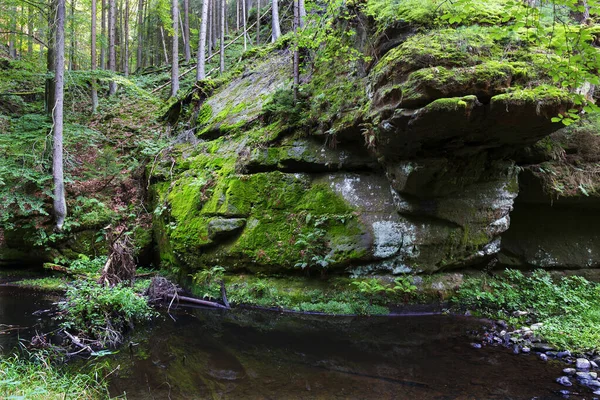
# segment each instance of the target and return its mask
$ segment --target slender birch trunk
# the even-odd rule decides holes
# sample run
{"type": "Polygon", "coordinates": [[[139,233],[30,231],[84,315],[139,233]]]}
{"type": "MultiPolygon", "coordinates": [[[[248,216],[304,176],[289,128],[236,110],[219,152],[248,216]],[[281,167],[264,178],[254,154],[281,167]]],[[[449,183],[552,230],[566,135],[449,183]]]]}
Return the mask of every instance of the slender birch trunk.
{"type": "Polygon", "coordinates": [[[58,231],[62,230],[67,212],[65,197],[63,162],[63,109],[64,91],[65,37],[64,33],[65,17],[65,0],[58,0],[56,16],[56,52],[55,85],[56,100],[53,109],[53,166],[52,170],[54,187],[53,192],[54,197],[53,202],[54,215],[56,220],[55,229],[58,231]]]}
{"type": "Polygon", "coordinates": [[[199,36],[199,45],[197,57],[197,63],[196,80],[201,80],[206,78],[205,67],[206,59],[206,55],[205,53],[207,33],[208,17],[209,0],[203,0],[202,5],[202,16],[200,29],[199,36]]]}
{"type": "Polygon", "coordinates": [[[281,33],[279,17],[278,0],[272,0],[272,42],[275,42],[281,35],[281,33]]]}

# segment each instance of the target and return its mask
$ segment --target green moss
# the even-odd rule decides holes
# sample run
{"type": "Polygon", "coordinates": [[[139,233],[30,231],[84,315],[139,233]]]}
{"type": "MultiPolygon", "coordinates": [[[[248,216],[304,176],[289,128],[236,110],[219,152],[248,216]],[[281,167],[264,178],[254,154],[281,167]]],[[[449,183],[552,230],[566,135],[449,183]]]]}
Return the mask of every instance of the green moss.
{"type": "Polygon", "coordinates": [[[45,277],[47,278],[42,278],[26,279],[14,282],[15,285],[23,287],[31,288],[44,291],[57,291],[66,290],[68,281],[64,278],[56,277],[45,277]]]}
{"type": "Polygon", "coordinates": [[[517,73],[512,64],[503,62],[490,61],[485,63],[471,67],[449,69],[441,66],[422,69],[410,74],[408,80],[399,86],[402,94],[402,106],[419,106],[441,97],[452,97],[465,94],[492,95],[501,93],[510,87],[517,73]]]}
{"type": "Polygon", "coordinates": [[[441,17],[445,14],[467,16],[461,19],[461,24],[487,24],[496,25],[501,23],[503,19],[509,12],[508,8],[509,0],[473,0],[465,4],[456,4],[449,2],[440,2],[436,0],[368,0],[364,7],[366,14],[373,17],[376,21],[380,30],[399,21],[426,26],[434,26],[448,24],[441,17]]]}
{"type": "Polygon", "coordinates": [[[432,66],[453,67],[462,67],[473,66],[485,61],[502,52],[501,48],[497,45],[491,34],[489,29],[478,27],[469,27],[457,29],[442,29],[424,33],[419,33],[411,36],[399,46],[389,51],[375,66],[371,74],[377,83],[386,82],[394,82],[408,72],[432,66]]]}
{"type": "Polygon", "coordinates": [[[477,101],[477,97],[473,95],[468,96],[451,98],[444,98],[436,100],[426,106],[426,110],[433,112],[451,112],[464,110],[466,114],[474,107],[477,101]]]}
{"type": "Polygon", "coordinates": [[[213,115],[212,107],[206,102],[204,102],[199,111],[196,123],[197,126],[202,126],[208,123],[212,117],[213,115]]]}
{"type": "Polygon", "coordinates": [[[527,104],[542,105],[554,105],[558,106],[568,104],[573,102],[573,95],[567,91],[548,85],[541,85],[531,89],[516,88],[504,94],[494,96],[491,100],[492,106],[498,106],[503,107],[511,105],[520,106],[527,104]]]}
{"type": "Polygon", "coordinates": [[[229,299],[234,304],[244,304],[279,308],[298,311],[313,312],[320,312],[330,314],[346,314],[373,315],[390,313],[387,305],[401,302],[400,297],[388,296],[370,296],[361,292],[356,286],[351,284],[353,280],[347,278],[311,279],[296,277],[272,278],[243,275],[226,276],[226,283],[229,299]]]}

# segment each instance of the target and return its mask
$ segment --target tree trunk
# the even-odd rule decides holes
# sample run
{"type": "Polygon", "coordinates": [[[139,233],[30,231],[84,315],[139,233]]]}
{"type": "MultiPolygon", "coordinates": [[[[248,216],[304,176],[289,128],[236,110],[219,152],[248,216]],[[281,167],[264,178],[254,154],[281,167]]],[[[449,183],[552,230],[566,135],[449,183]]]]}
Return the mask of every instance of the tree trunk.
{"type": "Polygon", "coordinates": [[[75,4],[76,0],[71,0],[70,9],[69,33],[70,37],[69,61],[68,66],[69,64],[69,70],[72,71],[76,69],[75,56],[76,43],[75,36],[75,16],[74,18],[75,10],[75,4]]]}
{"type": "Polygon", "coordinates": [[[207,34],[208,14],[209,0],[203,0],[202,5],[202,16],[200,29],[199,36],[199,45],[197,57],[197,65],[196,80],[201,80],[206,78],[205,70],[206,56],[205,52],[207,34]]]}
{"type": "Polygon", "coordinates": [[[298,98],[299,80],[299,60],[298,37],[298,32],[300,20],[299,0],[293,0],[293,12],[294,16],[293,25],[295,41],[294,51],[293,56],[293,94],[294,102],[296,102],[298,98]]]}
{"type": "Polygon", "coordinates": [[[207,21],[207,49],[208,57],[212,56],[212,27],[213,23],[212,19],[213,9],[213,0],[208,0],[208,5],[207,10],[208,8],[207,21]]]}
{"type": "Polygon", "coordinates": [[[220,41],[220,70],[221,74],[224,73],[225,69],[225,22],[226,4],[226,0],[221,0],[221,6],[220,41]]]}
{"type": "Polygon", "coordinates": [[[105,47],[106,39],[106,20],[107,14],[106,10],[107,0],[102,0],[101,7],[102,7],[101,18],[101,35],[100,58],[100,68],[106,71],[106,45],[105,47]]]}
{"type": "Polygon", "coordinates": [[[256,20],[257,30],[256,45],[259,46],[260,44],[260,14],[261,14],[260,10],[261,6],[260,8],[261,1],[259,0],[257,0],[257,11],[256,15],[257,21],[256,20]]]}
{"type": "Polygon", "coordinates": [[[275,42],[281,35],[280,24],[279,19],[278,0],[272,0],[272,42],[275,42]]]}
{"type": "Polygon", "coordinates": [[[191,59],[190,35],[189,9],[189,0],[183,0],[184,13],[183,24],[184,45],[185,55],[185,59],[186,63],[189,63],[191,59]]]}
{"type": "MultiPolygon", "coordinates": [[[[47,59],[47,68],[48,72],[54,72],[56,68],[55,61],[55,36],[57,0],[49,0],[48,3],[49,8],[48,17],[47,42],[48,40],[47,59]]],[[[51,76],[46,79],[45,86],[45,110],[47,114],[51,115],[55,102],[55,80],[53,76],[51,76]]]]}
{"type": "Polygon", "coordinates": [[[212,11],[212,19],[213,17],[212,26],[212,46],[214,52],[215,50],[215,53],[217,48],[218,28],[218,17],[219,13],[217,5],[218,5],[218,0],[212,0],[213,2],[211,9],[212,11]]]}
{"type": "MultiPolygon", "coordinates": [[[[112,73],[116,73],[116,51],[115,47],[116,25],[116,0],[109,0],[108,21],[108,38],[109,36],[108,45],[109,59],[108,61],[109,65],[109,69],[112,73]]],[[[115,81],[112,78],[109,84],[109,96],[115,95],[117,91],[117,86],[115,81]]]]}
{"type": "Polygon", "coordinates": [[[305,0],[299,0],[299,5],[298,3],[299,11],[299,25],[298,23],[299,28],[303,28],[305,24],[306,17],[305,0]]]}
{"type": "Polygon", "coordinates": [[[239,0],[236,0],[236,32],[239,31],[240,27],[240,4],[239,0]]]}
{"type": "Polygon", "coordinates": [[[17,57],[16,43],[17,21],[17,11],[16,7],[10,7],[10,23],[9,42],[9,56],[14,59],[17,57]]]}
{"type": "Polygon", "coordinates": [[[242,17],[243,21],[244,37],[244,51],[248,50],[247,49],[247,36],[248,38],[247,31],[247,23],[246,0],[241,0],[242,6],[242,17]]]}
{"type": "Polygon", "coordinates": [[[28,43],[27,41],[28,49],[28,55],[31,57],[33,54],[33,42],[32,37],[34,33],[33,22],[33,9],[31,5],[29,5],[28,8],[27,28],[28,34],[28,43]]]}
{"type": "MultiPolygon", "coordinates": [[[[91,0],[91,65],[92,74],[94,75],[97,68],[96,61],[96,34],[97,4],[97,0],[91,0]]],[[[98,105],[98,98],[96,86],[96,80],[93,75],[92,75],[91,84],[91,93],[92,109],[92,113],[95,113],[98,105]]]]}
{"type": "Polygon", "coordinates": [[[171,80],[171,90],[170,97],[176,97],[179,90],[179,73],[178,58],[179,60],[178,51],[178,25],[179,19],[178,0],[172,0],[172,17],[173,27],[172,50],[172,57],[171,80]]]}
{"type": "Polygon", "coordinates": [[[140,0],[138,2],[138,11],[137,34],[138,38],[137,45],[136,66],[136,70],[139,71],[142,67],[143,63],[142,62],[143,52],[142,54],[143,48],[142,46],[143,42],[143,23],[144,1],[140,0]]]}
{"type": "Polygon", "coordinates": [[[64,70],[65,56],[64,52],[65,42],[64,28],[65,20],[65,0],[58,0],[57,4],[56,21],[56,53],[55,86],[56,100],[53,109],[53,171],[54,195],[53,208],[56,221],[55,230],[61,231],[66,217],[66,207],[64,183],[63,162],[63,110],[64,88],[64,70]]]}
{"type": "Polygon", "coordinates": [[[124,70],[125,76],[129,76],[129,0],[125,0],[125,5],[124,28],[124,36],[123,40],[124,44],[124,70]]]}

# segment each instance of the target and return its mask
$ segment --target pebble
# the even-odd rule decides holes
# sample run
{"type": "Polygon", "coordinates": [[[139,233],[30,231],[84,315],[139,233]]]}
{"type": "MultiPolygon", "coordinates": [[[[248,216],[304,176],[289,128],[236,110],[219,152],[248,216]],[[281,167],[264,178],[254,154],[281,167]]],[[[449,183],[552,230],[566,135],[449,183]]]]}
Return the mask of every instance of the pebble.
{"type": "Polygon", "coordinates": [[[536,351],[545,352],[553,350],[552,346],[549,345],[545,343],[537,343],[533,345],[533,350],[536,351]]]}
{"type": "Polygon", "coordinates": [[[568,376],[574,376],[576,373],[576,369],[572,368],[565,368],[564,370],[563,368],[563,373],[568,376]]]}
{"type": "Polygon", "coordinates": [[[584,358],[578,358],[576,361],[576,368],[579,370],[589,370],[591,366],[591,362],[584,358]]]}
{"type": "Polygon", "coordinates": [[[523,347],[521,351],[523,352],[521,353],[526,353],[524,354],[530,353],[531,349],[528,347],[523,347]]]}
{"type": "Polygon", "coordinates": [[[536,323],[532,325],[531,324],[530,328],[532,331],[540,329],[543,325],[543,323],[536,323]]]}
{"type": "Polygon", "coordinates": [[[566,357],[571,356],[571,352],[567,350],[568,351],[561,351],[556,354],[556,355],[558,358],[562,358],[566,357]]]}
{"type": "Polygon", "coordinates": [[[555,381],[561,385],[568,387],[572,386],[572,384],[568,377],[564,376],[562,376],[558,378],[555,381]]]}
{"type": "Polygon", "coordinates": [[[478,343],[471,343],[471,345],[473,348],[480,349],[482,348],[482,345],[478,343]]]}
{"type": "Polygon", "coordinates": [[[542,361],[546,361],[548,360],[548,356],[547,358],[546,354],[542,354],[544,353],[540,354],[539,353],[539,357],[542,361]]]}
{"type": "Polygon", "coordinates": [[[598,364],[594,361],[590,361],[591,367],[595,369],[598,369],[598,364]]]}
{"type": "Polygon", "coordinates": [[[513,311],[513,316],[518,317],[523,316],[528,314],[528,312],[522,311],[515,311],[514,313],[513,311]]]}
{"type": "Polygon", "coordinates": [[[570,391],[568,390],[563,390],[565,389],[561,390],[558,392],[564,396],[566,396],[570,395],[570,391]]]}
{"type": "Polygon", "coordinates": [[[519,351],[519,347],[518,345],[514,345],[513,349],[513,353],[515,354],[519,354],[520,350],[519,351]]]}
{"type": "Polygon", "coordinates": [[[593,373],[585,372],[576,372],[577,379],[584,380],[593,380],[597,379],[597,373],[591,372],[593,373]]]}
{"type": "Polygon", "coordinates": [[[581,380],[580,382],[581,384],[589,387],[594,389],[595,390],[600,389],[600,382],[596,380],[581,380]]]}

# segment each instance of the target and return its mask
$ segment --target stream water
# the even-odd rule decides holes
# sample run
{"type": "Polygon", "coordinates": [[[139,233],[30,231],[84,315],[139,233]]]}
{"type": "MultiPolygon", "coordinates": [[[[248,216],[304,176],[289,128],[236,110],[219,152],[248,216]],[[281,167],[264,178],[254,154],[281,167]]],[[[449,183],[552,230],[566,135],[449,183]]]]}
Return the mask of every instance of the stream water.
{"type": "MultiPolygon", "coordinates": [[[[111,396],[126,394],[128,400],[144,399],[479,399],[559,399],[561,387],[555,381],[564,366],[554,362],[542,362],[534,355],[513,355],[507,349],[488,347],[473,349],[469,331],[481,328],[484,322],[464,317],[435,315],[384,317],[331,317],[250,310],[221,311],[187,308],[171,311],[172,317],[164,315],[149,326],[137,329],[131,337],[132,347],[125,345],[118,353],[110,356],[114,371],[110,379],[111,396]]],[[[25,290],[0,286],[0,324],[27,328],[0,336],[0,344],[5,351],[15,344],[18,336],[25,337],[35,331],[49,328],[53,324],[34,314],[36,310],[50,307],[55,298],[25,290]]],[[[576,388],[585,394],[569,398],[592,398],[589,389],[576,388]]]]}

